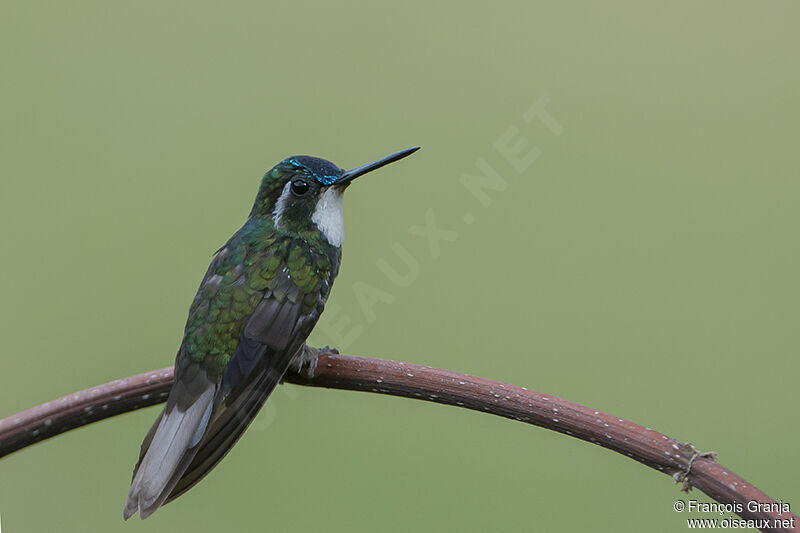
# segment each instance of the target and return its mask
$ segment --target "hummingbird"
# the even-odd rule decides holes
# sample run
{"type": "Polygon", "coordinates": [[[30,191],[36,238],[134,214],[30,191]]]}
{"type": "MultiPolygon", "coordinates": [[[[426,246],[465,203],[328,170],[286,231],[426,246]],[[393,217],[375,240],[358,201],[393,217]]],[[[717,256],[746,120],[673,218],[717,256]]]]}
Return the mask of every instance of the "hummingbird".
{"type": "Polygon", "coordinates": [[[264,175],[248,220],[216,253],[191,304],[181,344],[175,360],[175,380],[165,406],[144,439],[123,514],[126,520],[137,512],[144,519],[191,488],[213,469],[236,443],[291,365],[308,365],[312,374],[320,351],[305,342],[322,313],[341,262],[341,247],[344,240],[343,193],[355,178],[413,154],[419,147],[403,150],[347,171],[324,159],[301,155],[284,159],[264,175]]]}

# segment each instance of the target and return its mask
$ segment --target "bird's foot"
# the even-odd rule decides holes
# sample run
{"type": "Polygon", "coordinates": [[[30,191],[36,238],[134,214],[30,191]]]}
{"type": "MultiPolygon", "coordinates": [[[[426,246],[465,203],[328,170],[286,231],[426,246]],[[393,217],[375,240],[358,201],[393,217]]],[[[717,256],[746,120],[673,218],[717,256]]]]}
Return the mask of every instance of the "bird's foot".
{"type": "Polygon", "coordinates": [[[300,375],[312,380],[315,376],[315,372],[320,354],[329,353],[339,354],[337,349],[327,346],[320,348],[304,345],[303,347],[294,358],[291,363],[291,370],[300,375]]]}

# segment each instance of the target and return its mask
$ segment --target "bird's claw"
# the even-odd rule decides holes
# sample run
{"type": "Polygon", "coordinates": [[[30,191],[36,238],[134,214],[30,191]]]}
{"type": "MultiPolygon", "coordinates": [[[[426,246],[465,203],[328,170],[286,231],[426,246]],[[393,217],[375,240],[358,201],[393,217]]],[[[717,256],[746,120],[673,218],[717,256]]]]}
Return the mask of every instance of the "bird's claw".
{"type": "Polygon", "coordinates": [[[291,370],[300,375],[312,380],[315,376],[315,372],[320,354],[332,353],[339,354],[338,350],[327,345],[321,348],[304,345],[292,361],[291,366],[291,370]]]}

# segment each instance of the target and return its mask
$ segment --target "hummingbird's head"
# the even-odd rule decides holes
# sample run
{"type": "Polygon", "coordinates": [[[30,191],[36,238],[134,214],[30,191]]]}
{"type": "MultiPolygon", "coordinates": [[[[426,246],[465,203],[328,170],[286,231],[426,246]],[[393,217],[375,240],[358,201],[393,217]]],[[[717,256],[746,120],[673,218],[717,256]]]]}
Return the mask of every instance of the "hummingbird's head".
{"type": "Polygon", "coordinates": [[[395,153],[373,162],[350,170],[344,170],[327,160],[315,157],[301,155],[290,157],[282,161],[265,174],[250,216],[271,217],[277,230],[287,233],[298,235],[304,232],[316,230],[332,245],[340,247],[344,239],[343,192],[355,178],[405,157],[420,149],[416,147],[395,153]]]}

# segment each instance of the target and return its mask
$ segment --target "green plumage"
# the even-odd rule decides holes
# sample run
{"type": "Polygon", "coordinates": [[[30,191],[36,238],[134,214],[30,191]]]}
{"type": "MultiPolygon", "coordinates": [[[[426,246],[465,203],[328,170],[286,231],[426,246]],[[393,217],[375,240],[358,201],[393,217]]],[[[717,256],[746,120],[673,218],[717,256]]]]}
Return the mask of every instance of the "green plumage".
{"type": "MultiPolygon", "coordinates": [[[[256,217],[249,220],[215,256],[190,308],[185,330],[184,349],[179,355],[177,363],[180,369],[189,362],[199,364],[213,381],[219,381],[238,344],[242,329],[268,290],[280,303],[287,299],[294,303],[301,303],[300,313],[305,316],[320,315],[338,269],[339,251],[326,242],[317,231],[300,236],[290,236],[277,231],[272,220],[265,217],[256,217]],[[278,285],[277,274],[285,267],[292,286],[278,285]]],[[[314,326],[310,321],[299,334],[305,338],[314,326]]]]}
{"type": "Polygon", "coordinates": [[[413,153],[413,148],[347,172],[326,160],[300,155],[282,161],[264,176],[248,220],[216,254],[210,265],[192,302],[175,365],[175,381],[164,409],[144,439],[123,516],[127,518],[138,512],[143,519],[193,486],[219,462],[242,435],[294,359],[302,362],[316,350],[305,347],[305,341],[322,313],[339,268],[343,235],[342,194],[353,178],[413,153]]]}

